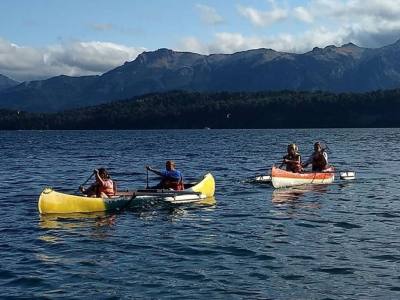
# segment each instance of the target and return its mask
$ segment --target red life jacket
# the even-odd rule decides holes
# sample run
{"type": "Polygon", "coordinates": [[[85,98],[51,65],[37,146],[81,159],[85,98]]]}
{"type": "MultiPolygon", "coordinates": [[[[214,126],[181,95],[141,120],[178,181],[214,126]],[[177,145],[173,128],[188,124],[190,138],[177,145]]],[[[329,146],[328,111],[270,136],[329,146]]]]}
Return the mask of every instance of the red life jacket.
{"type": "Polygon", "coordinates": [[[174,190],[184,190],[184,185],[183,180],[178,181],[180,182],[169,182],[167,189],[168,188],[172,188],[174,190]]]}
{"type": "Polygon", "coordinates": [[[166,179],[163,180],[162,183],[163,188],[177,190],[184,190],[184,186],[183,179],[182,176],[179,181],[173,181],[166,179]]]}

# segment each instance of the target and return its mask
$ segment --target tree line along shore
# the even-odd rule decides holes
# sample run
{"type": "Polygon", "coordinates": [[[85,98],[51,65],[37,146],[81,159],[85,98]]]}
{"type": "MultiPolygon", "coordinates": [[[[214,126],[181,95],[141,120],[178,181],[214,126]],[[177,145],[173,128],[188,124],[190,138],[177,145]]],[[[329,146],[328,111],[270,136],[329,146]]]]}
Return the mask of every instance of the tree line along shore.
{"type": "Polygon", "coordinates": [[[149,94],[127,100],[123,100],[95,106],[54,113],[36,113],[4,109],[0,110],[0,130],[70,130],[133,129],[191,129],[214,128],[345,128],[400,127],[400,89],[395,90],[377,91],[366,93],[342,93],[338,94],[320,91],[310,92],[281,91],[273,92],[220,92],[210,93],[174,91],[165,93],[149,94]]]}

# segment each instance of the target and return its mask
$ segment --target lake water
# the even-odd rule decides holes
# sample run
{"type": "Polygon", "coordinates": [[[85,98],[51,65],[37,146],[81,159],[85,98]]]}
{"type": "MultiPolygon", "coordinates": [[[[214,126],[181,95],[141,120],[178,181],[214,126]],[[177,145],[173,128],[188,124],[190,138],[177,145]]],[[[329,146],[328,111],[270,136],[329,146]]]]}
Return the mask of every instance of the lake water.
{"type": "MultiPolygon", "coordinates": [[[[400,299],[400,164],[400,129],[304,129],[300,130],[200,130],[154,131],[0,131],[1,150],[0,199],[1,206],[0,231],[0,298],[94,298],[99,299],[138,298],[170,298],[193,299],[201,298],[258,299],[400,299]],[[37,200],[42,189],[47,186],[73,194],[94,168],[107,167],[121,188],[143,188],[146,184],[145,164],[162,169],[166,159],[174,159],[187,180],[199,177],[210,170],[217,180],[215,203],[207,206],[191,205],[176,207],[149,204],[131,208],[119,213],[54,216],[40,216],[37,209],[37,200]],[[274,190],[269,186],[246,183],[246,178],[264,173],[285,154],[287,144],[297,142],[303,157],[307,157],[315,140],[327,141],[330,161],[339,170],[357,171],[357,180],[349,182],[336,180],[334,184],[311,189],[274,190]]],[[[151,183],[156,183],[156,178],[150,175],[151,183]]]]}

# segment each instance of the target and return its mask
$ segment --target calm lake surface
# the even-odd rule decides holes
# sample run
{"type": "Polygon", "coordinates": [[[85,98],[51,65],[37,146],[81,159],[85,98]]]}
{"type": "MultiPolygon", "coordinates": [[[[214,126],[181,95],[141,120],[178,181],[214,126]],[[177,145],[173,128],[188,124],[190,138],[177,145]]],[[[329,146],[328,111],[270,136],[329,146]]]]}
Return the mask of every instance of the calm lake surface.
{"type": "MultiPolygon", "coordinates": [[[[400,157],[400,129],[305,129],[301,130],[187,130],[165,131],[0,131],[1,153],[0,200],[2,211],[0,221],[0,298],[94,298],[99,299],[138,298],[167,298],[190,299],[204,298],[251,299],[400,299],[400,157]],[[200,177],[208,170],[213,173],[217,182],[215,204],[172,207],[151,203],[117,213],[101,214],[40,216],[37,209],[38,196],[45,186],[72,193],[87,179],[93,169],[103,166],[109,169],[120,188],[143,188],[146,184],[145,164],[162,169],[166,159],[174,159],[187,180],[200,177]],[[347,182],[337,180],[331,185],[311,189],[273,190],[269,185],[255,185],[245,181],[249,177],[264,173],[285,154],[287,144],[297,142],[304,159],[310,154],[314,140],[327,141],[330,161],[339,170],[353,170],[357,172],[357,180],[347,182]]],[[[150,174],[151,183],[156,183],[156,178],[150,174]]]]}

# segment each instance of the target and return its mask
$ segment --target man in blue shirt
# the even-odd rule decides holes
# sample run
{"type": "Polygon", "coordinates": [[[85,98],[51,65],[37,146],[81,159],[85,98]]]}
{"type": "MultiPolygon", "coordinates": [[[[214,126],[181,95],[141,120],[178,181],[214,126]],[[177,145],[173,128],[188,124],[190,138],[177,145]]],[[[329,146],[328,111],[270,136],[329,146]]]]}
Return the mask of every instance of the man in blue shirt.
{"type": "Polygon", "coordinates": [[[166,170],[162,171],[159,171],[152,168],[150,166],[146,166],[146,169],[160,176],[161,177],[161,181],[160,182],[155,188],[165,189],[182,190],[184,189],[183,178],[182,173],[179,171],[175,169],[175,164],[173,161],[169,160],[166,163],[166,170]]]}

